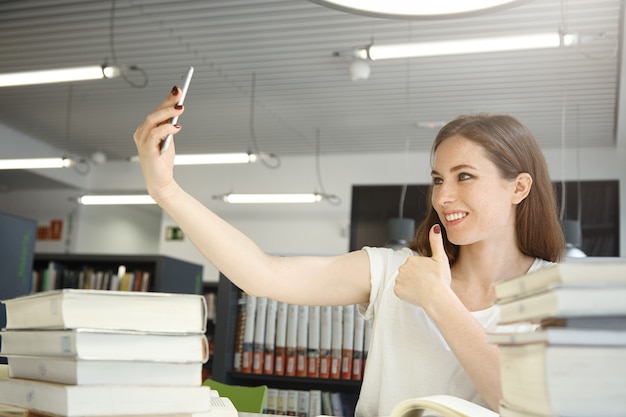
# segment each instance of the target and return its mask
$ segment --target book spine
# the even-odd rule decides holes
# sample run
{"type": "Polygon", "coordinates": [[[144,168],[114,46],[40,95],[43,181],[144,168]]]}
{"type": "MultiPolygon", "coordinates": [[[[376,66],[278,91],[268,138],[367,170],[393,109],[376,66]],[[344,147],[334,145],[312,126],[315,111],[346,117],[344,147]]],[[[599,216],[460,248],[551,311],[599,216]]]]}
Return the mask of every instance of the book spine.
{"type": "Polygon", "coordinates": [[[266,414],[277,414],[277,405],[278,389],[274,388],[268,388],[266,393],[266,397],[265,402],[263,413],[266,414]]]}
{"type": "Polygon", "coordinates": [[[310,390],[309,397],[309,411],[308,413],[310,417],[314,417],[322,415],[322,409],[321,390],[317,390],[313,389],[315,390],[310,390]]]}
{"type": "Polygon", "coordinates": [[[288,304],[284,302],[278,302],[276,324],[275,353],[274,363],[275,361],[274,372],[275,375],[285,375],[286,349],[287,321],[288,304]]]}
{"type": "Polygon", "coordinates": [[[286,389],[277,389],[277,401],[276,414],[279,415],[287,415],[288,411],[288,390],[286,389]]]}
{"type": "Polygon", "coordinates": [[[331,349],[331,355],[330,378],[333,379],[339,379],[341,375],[342,340],[343,334],[343,306],[332,306],[332,326],[331,349]]]}
{"type": "Polygon", "coordinates": [[[257,297],[254,340],[253,347],[253,357],[252,374],[263,374],[263,365],[265,342],[266,323],[268,299],[265,297],[257,297]]]}
{"type": "Polygon", "coordinates": [[[242,372],[243,341],[245,329],[246,317],[246,294],[242,292],[239,295],[237,302],[237,312],[235,336],[233,365],[233,370],[236,372],[242,372]]]}
{"type": "Polygon", "coordinates": [[[275,366],[274,364],[275,350],[276,319],[278,303],[276,300],[269,299],[267,306],[266,328],[265,333],[265,343],[263,365],[263,374],[273,374],[275,366]]]}
{"type": "Polygon", "coordinates": [[[342,340],[341,371],[341,379],[352,379],[352,370],[354,347],[354,305],[349,305],[343,307],[343,336],[342,340]]]}
{"type": "Polygon", "coordinates": [[[362,380],[363,364],[363,355],[364,333],[365,322],[363,316],[357,311],[357,307],[355,305],[354,318],[354,339],[353,358],[351,379],[356,380],[362,380]]]}
{"type": "Polygon", "coordinates": [[[331,354],[332,324],[332,306],[322,306],[320,312],[320,348],[319,371],[319,378],[330,378],[331,354]]]}
{"type": "Polygon", "coordinates": [[[320,339],[320,320],[321,310],[320,306],[311,306],[309,309],[308,343],[307,358],[307,377],[317,378],[319,377],[320,339]]]}
{"type": "Polygon", "coordinates": [[[305,305],[298,305],[298,328],[297,332],[296,363],[296,376],[303,377],[307,375],[307,362],[308,338],[309,306],[305,305]]]}
{"type": "Polygon", "coordinates": [[[295,376],[296,374],[297,345],[298,331],[298,314],[299,312],[298,305],[293,304],[289,304],[288,307],[287,334],[286,338],[285,367],[285,376],[295,376]]]}
{"type": "Polygon", "coordinates": [[[246,297],[246,318],[243,341],[242,364],[242,373],[251,373],[252,371],[253,356],[254,344],[255,322],[257,297],[247,294],[246,297]]]}
{"type": "Polygon", "coordinates": [[[287,390],[287,415],[290,416],[296,416],[298,412],[298,391],[296,390],[291,389],[287,390]]]}
{"type": "Polygon", "coordinates": [[[298,390],[297,393],[297,403],[298,401],[297,410],[297,417],[309,417],[310,399],[310,395],[309,391],[305,390],[298,390]]]}

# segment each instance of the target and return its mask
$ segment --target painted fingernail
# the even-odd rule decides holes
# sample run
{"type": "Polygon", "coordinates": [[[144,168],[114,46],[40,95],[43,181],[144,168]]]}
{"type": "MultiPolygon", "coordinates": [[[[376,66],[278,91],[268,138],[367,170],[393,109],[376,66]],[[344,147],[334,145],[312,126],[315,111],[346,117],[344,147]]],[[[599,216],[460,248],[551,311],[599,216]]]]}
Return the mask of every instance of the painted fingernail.
{"type": "Polygon", "coordinates": [[[182,105],[177,105],[179,104],[175,105],[174,107],[176,110],[180,110],[184,108],[183,107],[182,105]]]}
{"type": "Polygon", "coordinates": [[[434,231],[436,234],[440,234],[441,233],[441,229],[439,224],[436,224],[434,227],[434,231]]]}
{"type": "Polygon", "coordinates": [[[174,86],[171,91],[171,94],[175,96],[178,95],[178,90],[177,86],[174,86]]]}

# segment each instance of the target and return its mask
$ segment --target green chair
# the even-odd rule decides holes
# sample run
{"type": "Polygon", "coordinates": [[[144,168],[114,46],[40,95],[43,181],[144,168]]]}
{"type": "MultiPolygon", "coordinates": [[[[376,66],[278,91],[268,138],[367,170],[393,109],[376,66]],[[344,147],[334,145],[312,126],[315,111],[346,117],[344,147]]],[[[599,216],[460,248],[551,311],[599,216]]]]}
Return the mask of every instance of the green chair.
{"type": "Polygon", "coordinates": [[[253,386],[254,387],[235,385],[231,385],[215,381],[216,380],[208,379],[203,382],[203,386],[208,386],[213,390],[217,391],[220,397],[225,397],[229,399],[238,412],[262,413],[264,408],[266,394],[268,389],[267,385],[253,386]]]}

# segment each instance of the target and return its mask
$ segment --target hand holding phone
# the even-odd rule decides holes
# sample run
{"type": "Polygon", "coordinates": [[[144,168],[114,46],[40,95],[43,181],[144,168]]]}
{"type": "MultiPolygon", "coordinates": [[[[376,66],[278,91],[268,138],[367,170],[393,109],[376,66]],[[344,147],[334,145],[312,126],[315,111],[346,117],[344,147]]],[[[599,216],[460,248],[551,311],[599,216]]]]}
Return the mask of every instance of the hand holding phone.
{"type": "MultiPolygon", "coordinates": [[[[190,66],[182,78],[181,95],[177,104],[181,106],[183,105],[190,83],[194,70],[194,66],[190,66]]],[[[173,138],[173,134],[169,134],[161,143],[160,149],[160,153],[165,152],[168,148],[173,138]]],[[[170,119],[169,123],[176,124],[178,120],[178,116],[176,116],[170,119]]]]}

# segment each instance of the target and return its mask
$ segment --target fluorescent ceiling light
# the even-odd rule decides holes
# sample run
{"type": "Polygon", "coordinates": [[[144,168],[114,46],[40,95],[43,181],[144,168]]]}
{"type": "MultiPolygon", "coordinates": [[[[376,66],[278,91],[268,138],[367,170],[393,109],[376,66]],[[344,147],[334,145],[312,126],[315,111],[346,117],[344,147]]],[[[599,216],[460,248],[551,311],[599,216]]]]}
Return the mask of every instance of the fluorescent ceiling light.
{"type": "MultiPolygon", "coordinates": [[[[575,45],[577,41],[577,36],[573,34],[546,33],[530,35],[475,39],[420,43],[411,43],[387,45],[372,44],[368,46],[354,50],[353,58],[373,60],[435,56],[463,54],[509,51],[552,48],[575,45]]],[[[342,55],[340,52],[334,55],[342,55]]]]}
{"type": "Polygon", "coordinates": [[[59,168],[63,168],[68,167],[72,164],[72,160],[68,158],[17,158],[13,159],[0,159],[0,170],[30,169],[59,168]]]}
{"type": "Polygon", "coordinates": [[[199,154],[175,155],[174,160],[174,165],[191,165],[214,164],[227,164],[248,163],[255,162],[257,158],[256,154],[242,153],[224,153],[222,154],[199,154]]]}
{"type": "Polygon", "coordinates": [[[146,194],[141,194],[139,195],[85,195],[78,198],[78,203],[85,205],[139,205],[156,204],[152,197],[146,194]]]}
{"type": "Polygon", "coordinates": [[[59,69],[19,72],[0,74],[0,87],[18,86],[25,85],[42,84],[64,82],[90,80],[106,78],[113,78],[120,75],[121,71],[119,67],[97,65],[89,66],[59,69]]]}
{"type": "Polygon", "coordinates": [[[413,19],[428,18],[459,17],[464,15],[473,14],[513,6],[523,1],[517,0],[440,0],[436,1],[398,0],[310,0],[315,3],[347,12],[379,17],[413,19]]]}
{"type": "Polygon", "coordinates": [[[212,197],[215,199],[219,199],[232,204],[251,204],[258,203],[262,204],[269,203],[314,203],[322,201],[324,197],[322,194],[314,193],[279,194],[238,194],[231,193],[212,197]]]}
{"type": "MultiPolygon", "coordinates": [[[[249,153],[224,153],[220,154],[185,154],[187,155],[176,154],[174,158],[174,165],[194,165],[217,164],[229,164],[252,163],[258,159],[257,155],[249,153]]],[[[129,159],[133,162],[139,162],[139,156],[134,156],[129,159]]]]}

